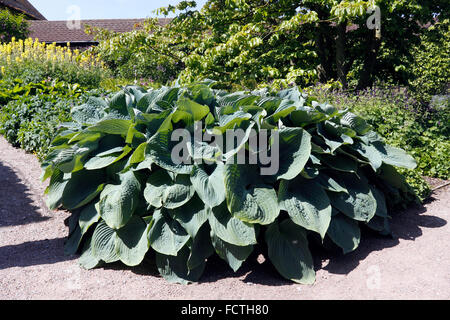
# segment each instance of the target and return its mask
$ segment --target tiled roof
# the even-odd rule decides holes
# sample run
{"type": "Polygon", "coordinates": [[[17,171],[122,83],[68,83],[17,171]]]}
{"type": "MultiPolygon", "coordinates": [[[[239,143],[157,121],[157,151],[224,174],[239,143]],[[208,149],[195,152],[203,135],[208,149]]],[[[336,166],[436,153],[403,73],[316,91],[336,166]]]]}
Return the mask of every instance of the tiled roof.
{"type": "MultiPolygon", "coordinates": [[[[30,30],[31,32],[30,37],[39,39],[40,41],[50,43],[57,42],[55,43],[78,42],[94,42],[94,37],[85,33],[84,30],[85,25],[87,25],[121,33],[131,31],[136,28],[139,28],[141,24],[146,20],[144,19],[107,19],[103,20],[82,20],[79,29],[74,28],[70,21],[30,21],[30,30]]],[[[160,23],[165,26],[171,19],[160,19],[160,23]]]]}
{"type": "Polygon", "coordinates": [[[16,10],[25,14],[34,19],[41,20],[46,20],[46,19],[29,1],[25,0],[0,0],[0,4],[4,5],[5,6],[16,10]]]}

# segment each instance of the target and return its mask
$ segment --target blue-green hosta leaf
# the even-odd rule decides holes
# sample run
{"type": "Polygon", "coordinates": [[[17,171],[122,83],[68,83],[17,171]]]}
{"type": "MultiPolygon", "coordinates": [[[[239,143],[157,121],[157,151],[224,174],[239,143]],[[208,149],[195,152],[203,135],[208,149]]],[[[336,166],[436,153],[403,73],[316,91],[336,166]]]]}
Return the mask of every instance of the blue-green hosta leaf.
{"type": "Polygon", "coordinates": [[[292,222],[292,220],[288,219],[280,223],[273,223],[267,230],[265,236],[268,247],[268,256],[272,263],[281,275],[285,278],[301,284],[313,284],[315,281],[315,275],[313,261],[311,254],[308,247],[308,242],[305,230],[301,227],[292,222]]]}
{"type": "Polygon", "coordinates": [[[71,177],[64,190],[62,198],[62,203],[64,207],[68,210],[73,210],[82,207],[90,202],[98,196],[102,191],[105,185],[101,182],[105,180],[104,172],[101,170],[91,171],[83,170],[73,173],[72,173],[71,177]]]}
{"type": "Polygon", "coordinates": [[[116,110],[119,114],[126,115],[128,114],[128,108],[133,106],[133,101],[132,96],[128,93],[124,91],[120,91],[117,93],[110,99],[109,104],[109,109],[112,110],[116,110]]]}
{"type": "Polygon", "coordinates": [[[335,151],[343,145],[352,145],[354,141],[353,140],[352,138],[344,134],[338,137],[330,135],[326,130],[324,124],[322,123],[318,123],[317,126],[317,132],[319,136],[323,139],[325,143],[330,149],[331,154],[334,154],[335,151]]]}
{"type": "Polygon", "coordinates": [[[381,156],[382,161],[387,164],[394,166],[399,167],[410,169],[416,169],[417,163],[414,158],[407,154],[404,150],[387,145],[380,142],[376,142],[371,144],[377,149],[381,156]]]}
{"type": "Polygon", "coordinates": [[[350,128],[355,131],[358,135],[363,135],[370,131],[372,129],[370,125],[362,118],[350,112],[346,112],[348,113],[344,114],[340,121],[343,126],[346,126],[350,128]]]}
{"type": "Polygon", "coordinates": [[[90,204],[83,208],[81,212],[80,213],[79,221],[78,221],[81,232],[83,235],[88,231],[91,226],[99,221],[101,217],[96,207],[97,204],[95,202],[91,202],[90,204]]]}
{"type": "Polygon", "coordinates": [[[359,229],[358,222],[349,218],[342,214],[338,214],[332,218],[327,234],[333,242],[341,248],[345,254],[353,251],[359,246],[361,234],[359,229]]]}
{"type": "Polygon", "coordinates": [[[348,193],[348,192],[345,186],[341,184],[337,181],[326,174],[322,171],[319,175],[317,181],[322,187],[324,189],[328,191],[335,192],[340,193],[338,192],[348,193]]]}
{"type": "Polygon", "coordinates": [[[322,163],[335,170],[344,172],[355,173],[358,169],[358,163],[349,158],[342,155],[332,155],[334,156],[324,154],[319,157],[322,163]]]}
{"type": "MultiPolygon", "coordinates": [[[[177,142],[171,141],[172,133],[171,131],[162,131],[154,135],[148,142],[146,150],[146,156],[152,160],[156,164],[160,167],[167,170],[180,174],[190,174],[193,168],[193,164],[175,163],[172,157],[172,149],[178,144],[183,142],[177,142]]],[[[183,156],[189,157],[188,154],[183,156]]]]}
{"type": "Polygon", "coordinates": [[[178,100],[176,104],[177,108],[173,115],[172,119],[173,123],[177,123],[182,120],[186,125],[192,124],[196,121],[200,121],[209,114],[210,110],[208,106],[202,105],[185,97],[183,97],[178,100]]]}
{"type": "Polygon", "coordinates": [[[103,99],[95,97],[90,97],[86,104],[72,108],[71,113],[72,119],[77,122],[81,124],[93,124],[97,122],[105,116],[105,112],[104,109],[107,108],[107,104],[103,99]]]}
{"type": "Polygon", "coordinates": [[[341,173],[338,177],[334,177],[340,184],[344,184],[349,194],[329,192],[328,195],[333,206],[346,215],[354,220],[366,222],[370,221],[375,215],[377,208],[377,202],[366,181],[355,176],[357,175],[341,173]]]}
{"type": "Polygon", "coordinates": [[[93,269],[100,266],[103,262],[100,259],[96,258],[92,252],[92,246],[91,244],[92,240],[92,236],[85,244],[81,255],[78,261],[79,265],[83,268],[87,270],[93,269]]]}
{"type": "Polygon", "coordinates": [[[170,216],[174,219],[180,223],[180,224],[193,239],[195,238],[199,230],[205,223],[208,219],[210,213],[210,209],[206,207],[204,203],[198,197],[194,196],[188,203],[181,207],[173,209],[167,211],[170,216]]]}
{"type": "Polygon", "coordinates": [[[191,87],[190,90],[194,101],[200,104],[209,106],[212,105],[212,104],[215,99],[214,93],[210,87],[208,85],[204,84],[198,84],[191,87]]]}
{"type": "Polygon", "coordinates": [[[181,250],[180,250],[177,256],[173,256],[156,253],[156,264],[159,271],[161,275],[164,279],[170,283],[177,283],[186,285],[198,281],[203,273],[205,267],[205,263],[203,263],[197,267],[191,270],[188,269],[188,260],[190,256],[190,251],[187,245],[181,250]]]}
{"type": "Polygon", "coordinates": [[[142,262],[149,248],[149,244],[147,235],[149,231],[150,225],[147,225],[142,218],[134,216],[130,219],[126,226],[116,231],[117,238],[116,241],[116,249],[121,261],[128,266],[137,266],[142,262]]]}
{"type": "Polygon", "coordinates": [[[148,226],[141,217],[134,216],[125,227],[118,230],[111,229],[103,220],[97,226],[92,237],[91,243],[92,247],[92,253],[94,257],[107,263],[115,262],[120,260],[125,264],[129,266],[134,266],[138,265],[142,262],[149,247],[147,236],[148,230],[148,226]]]}
{"type": "Polygon", "coordinates": [[[191,252],[189,258],[187,262],[187,266],[190,271],[204,264],[209,257],[214,254],[214,250],[213,246],[211,242],[210,233],[210,228],[208,224],[203,224],[203,225],[194,238],[193,237],[192,243],[190,246],[191,252]]]}
{"type": "Polygon", "coordinates": [[[115,148],[109,151],[99,154],[92,158],[87,161],[84,166],[86,170],[96,170],[105,168],[121,160],[127,156],[132,150],[132,148],[126,145],[123,149],[122,147],[115,148]]]}
{"type": "Polygon", "coordinates": [[[97,226],[93,234],[91,242],[92,248],[92,253],[97,259],[102,260],[106,263],[111,263],[121,260],[116,249],[116,230],[109,228],[107,224],[102,220],[97,226]]]}
{"type": "Polygon", "coordinates": [[[50,210],[54,210],[58,208],[62,203],[63,193],[65,188],[69,181],[64,179],[64,173],[56,168],[51,178],[49,186],[46,191],[48,195],[46,202],[47,205],[50,210]]]}
{"type": "Polygon", "coordinates": [[[324,238],[330,223],[332,210],[328,196],[321,186],[313,180],[300,178],[290,182],[285,180],[281,181],[279,189],[279,195],[280,206],[287,211],[293,222],[304,228],[319,233],[323,239],[324,238]]]}
{"type": "Polygon", "coordinates": [[[386,236],[392,235],[392,232],[390,227],[389,218],[387,217],[374,216],[366,225],[367,227],[380,233],[381,235],[386,236]]]}
{"type": "Polygon", "coordinates": [[[227,129],[228,130],[231,130],[237,127],[240,127],[243,122],[251,119],[252,115],[249,113],[240,110],[230,114],[220,114],[218,117],[219,125],[214,128],[221,133],[225,133],[227,129]]]}
{"type": "Polygon", "coordinates": [[[280,141],[279,150],[280,155],[279,160],[280,168],[277,176],[278,180],[284,179],[285,180],[291,180],[298,176],[303,170],[311,154],[311,135],[306,131],[301,128],[284,128],[279,131],[279,137],[280,141]]]}
{"type": "Polygon", "coordinates": [[[242,128],[235,129],[234,134],[237,135],[233,137],[227,134],[224,135],[224,150],[222,150],[223,156],[226,162],[234,157],[244,148],[250,137],[254,131],[253,127],[257,124],[254,122],[246,122],[246,127],[242,128]],[[242,130],[239,135],[238,130],[242,130]],[[232,141],[226,140],[232,138],[232,141]]]}
{"type": "Polygon", "coordinates": [[[130,120],[118,119],[110,119],[106,120],[103,120],[88,128],[90,131],[102,133],[114,135],[120,135],[124,137],[126,137],[128,133],[130,127],[132,123],[130,120]]]}
{"type": "Polygon", "coordinates": [[[371,145],[367,145],[363,143],[356,141],[352,146],[352,148],[369,161],[371,166],[375,172],[381,167],[382,163],[382,157],[381,155],[375,147],[371,145]]]}
{"type": "Polygon", "coordinates": [[[206,170],[210,168],[210,166],[201,165],[195,166],[191,174],[191,182],[195,190],[202,201],[208,206],[212,208],[217,206],[221,204],[225,199],[224,167],[224,164],[218,163],[214,171],[209,174],[206,170]]]}
{"type": "Polygon", "coordinates": [[[371,186],[370,187],[370,188],[376,200],[377,204],[376,216],[386,218],[389,216],[388,213],[385,196],[384,195],[378,188],[371,186]]]}
{"type": "Polygon", "coordinates": [[[272,223],[278,216],[280,212],[278,204],[277,194],[271,185],[264,184],[258,173],[258,167],[250,165],[226,164],[224,171],[225,190],[228,208],[232,215],[236,218],[248,223],[266,225],[272,223]]]}
{"type": "Polygon", "coordinates": [[[214,208],[209,216],[209,223],[214,234],[222,240],[234,245],[239,246],[245,246],[252,245],[256,244],[256,234],[255,227],[232,216],[229,212],[225,203],[221,204],[223,205],[214,208]]]}
{"type": "Polygon", "coordinates": [[[290,114],[290,118],[294,125],[301,127],[303,127],[310,124],[317,123],[326,119],[327,117],[326,115],[321,112],[318,111],[308,107],[302,107],[294,111],[290,114]]]}
{"type": "Polygon", "coordinates": [[[184,247],[190,238],[189,234],[184,230],[178,222],[170,217],[168,211],[167,213],[164,209],[155,211],[153,218],[153,224],[148,235],[150,246],[159,253],[166,255],[177,256],[178,252],[184,247]]]}
{"type": "Polygon", "coordinates": [[[65,242],[64,245],[64,254],[70,256],[68,255],[73,255],[77,252],[82,239],[82,234],[79,226],[77,225],[75,230],[70,234],[68,238],[65,242]]]}
{"type": "Polygon", "coordinates": [[[119,175],[121,181],[121,185],[108,185],[102,193],[100,197],[99,210],[100,215],[110,228],[115,229],[119,229],[124,227],[128,223],[139,204],[141,189],[141,185],[133,171],[128,171],[127,173],[119,175]]]}
{"type": "Polygon", "coordinates": [[[94,142],[90,143],[86,143],[81,148],[80,145],[75,145],[69,148],[58,150],[57,154],[52,160],[53,166],[59,169],[65,173],[69,173],[78,171],[83,169],[83,165],[84,159],[88,156],[90,152],[94,151],[98,146],[98,142],[94,142]]]}
{"type": "Polygon", "coordinates": [[[195,194],[195,190],[190,181],[189,175],[177,175],[174,181],[165,170],[158,170],[150,175],[144,193],[144,197],[149,204],[157,208],[164,207],[170,209],[174,209],[182,206],[188,202],[195,194]]]}
{"type": "Polygon", "coordinates": [[[243,92],[233,92],[235,93],[226,94],[222,96],[217,99],[217,104],[222,108],[229,106],[233,107],[237,109],[239,107],[253,105],[259,98],[258,96],[250,95],[248,95],[243,92]]]}
{"type": "Polygon", "coordinates": [[[211,238],[214,249],[221,259],[225,260],[228,264],[233,270],[235,272],[237,272],[243,264],[253,251],[254,247],[253,245],[245,246],[238,246],[230,244],[224,241],[218,237],[212,232],[211,234],[211,238]]]}

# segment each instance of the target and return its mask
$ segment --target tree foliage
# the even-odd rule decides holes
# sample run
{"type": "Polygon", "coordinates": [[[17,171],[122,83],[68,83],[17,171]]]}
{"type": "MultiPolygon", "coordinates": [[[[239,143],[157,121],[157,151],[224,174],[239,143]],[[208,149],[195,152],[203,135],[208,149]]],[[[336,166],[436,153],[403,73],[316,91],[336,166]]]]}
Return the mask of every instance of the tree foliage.
{"type": "Polygon", "coordinates": [[[24,15],[16,15],[12,13],[7,9],[2,9],[0,12],[0,42],[9,42],[13,37],[17,39],[24,39],[28,36],[29,32],[29,24],[24,15]]]}
{"type": "Polygon", "coordinates": [[[157,13],[165,15],[176,14],[175,18],[165,27],[160,26],[157,19],[149,19],[142,30],[123,35],[102,33],[97,33],[103,41],[97,51],[112,64],[118,64],[120,72],[135,70],[135,75],[148,76],[162,83],[177,78],[186,83],[205,78],[216,79],[230,87],[234,84],[252,88],[262,84],[285,86],[293,83],[304,86],[318,82],[340,81],[345,88],[348,84],[362,88],[372,85],[374,81],[380,78],[407,85],[410,74],[408,66],[413,60],[413,50],[420,42],[422,35],[428,31],[423,25],[448,16],[446,1],[360,0],[210,0],[198,11],[195,1],[183,1],[176,5],[159,9],[157,13]],[[373,13],[369,9],[375,6],[380,7],[381,30],[367,28],[367,20],[373,18],[373,13]]]}

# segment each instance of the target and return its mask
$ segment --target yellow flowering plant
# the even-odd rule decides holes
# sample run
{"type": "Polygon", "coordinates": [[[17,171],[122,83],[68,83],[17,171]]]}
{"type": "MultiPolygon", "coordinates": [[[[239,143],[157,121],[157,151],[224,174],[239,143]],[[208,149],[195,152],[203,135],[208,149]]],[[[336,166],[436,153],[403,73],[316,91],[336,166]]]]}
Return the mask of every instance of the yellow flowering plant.
{"type": "Polygon", "coordinates": [[[24,40],[17,40],[13,37],[9,43],[0,43],[0,59],[1,77],[13,79],[19,78],[26,82],[37,82],[49,78],[78,84],[88,87],[96,87],[109,73],[103,63],[93,55],[89,53],[71,49],[69,44],[67,47],[59,46],[55,43],[48,44],[43,42],[29,38],[24,40]]]}

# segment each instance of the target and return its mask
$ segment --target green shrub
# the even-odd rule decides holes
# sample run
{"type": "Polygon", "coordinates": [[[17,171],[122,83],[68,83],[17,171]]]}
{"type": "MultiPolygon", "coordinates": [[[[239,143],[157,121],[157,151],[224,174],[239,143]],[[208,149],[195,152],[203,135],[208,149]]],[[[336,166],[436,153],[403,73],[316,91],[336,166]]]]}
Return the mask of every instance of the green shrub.
{"type": "Polygon", "coordinates": [[[49,83],[29,84],[21,87],[18,82],[11,91],[2,91],[2,99],[10,101],[1,108],[0,119],[0,133],[14,146],[36,154],[41,161],[44,158],[48,151],[49,146],[54,137],[60,123],[71,121],[70,111],[73,106],[84,102],[90,96],[99,93],[96,91],[84,92],[76,85],[70,85],[58,82],[49,83]],[[8,95],[8,99],[4,98],[8,95]]]}
{"type": "Polygon", "coordinates": [[[424,104],[429,104],[434,95],[444,95],[449,94],[448,90],[450,86],[450,32],[449,28],[450,22],[449,18],[437,23],[428,30],[421,38],[421,43],[413,49],[414,62],[411,69],[411,75],[409,79],[409,86],[413,91],[416,98],[424,104]]]}
{"type": "Polygon", "coordinates": [[[316,235],[332,241],[346,253],[357,249],[360,239],[360,226],[364,225],[383,234],[389,234],[389,213],[417,198],[394,166],[415,168],[416,162],[402,150],[386,145],[363,119],[347,111],[340,111],[328,104],[321,104],[294,88],[271,94],[267,91],[230,93],[213,89],[214,82],[206,81],[186,87],[168,87],[147,91],[138,87],[128,87],[107,100],[93,99],[72,110],[73,123],[63,124],[43,165],[43,180],[50,178],[47,203],[51,209],[62,207],[72,212],[69,235],[65,248],[67,255],[82,251],[80,262],[83,267],[90,269],[105,263],[120,261],[130,266],[140,265],[149,249],[156,252],[156,263],[162,276],[172,282],[188,283],[199,279],[205,266],[205,260],[215,252],[236,272],[258,243],[267,247],[268,257],[282,276],[300,283],[313,283],[315,279],[312,257],[308,247],[308,235],[316,235]],[[260,170],[268,165],[256,156],[267,151],[268,141],[270,154],[279,161],[279,169],[274,175],[263,175],[260,170]],[[194,161],[178,162],[171,154],[178,154],[178,144],[172,140],[175,129],[185,129],[186,151],[179,155],[194,161]],[[231,148],[223,148],[218,141],[226,138],[225,131],[242,129],[243,134],[231,148]],[[200,141],[194,137],[207,132],[215,135],[213,144],[200,141]],[[251,142],[257,133],[270,128],[270,136],[260,137],[258,148],[251,142]],[[242,150],[247,164],[231,163],[242,150]],[[277,157],[276,141],[279,141],[279,157],[277,157]]]}
{"type": "Polygon", "coordinates": [[[93,56],[86,53],[81,53],[77,50],[73,50],[69,47],[61,47],[54,44],[44,44],[30,38],[23,40],[17,40],[13,38],[10,43],[0,43],[0,62],[1,70],[0,79],[7,81],[11,81],[15,79],[20,79],[25,83],[36,82],[40,82],[44,80],[57,80],[73,84],[76,83],[84,87],[91,88],[98,88],[101,81],[111,75],[109,70],[93,56]]]}
{"type": "Polygon", "coordinates": [[[17,15],[13,14],[7,9],[0,9],[0,42],[9,42],[14,37],[17,39],[23,39],[27,37],[29,33],[29,23],[24,15],[17,15]]]}

